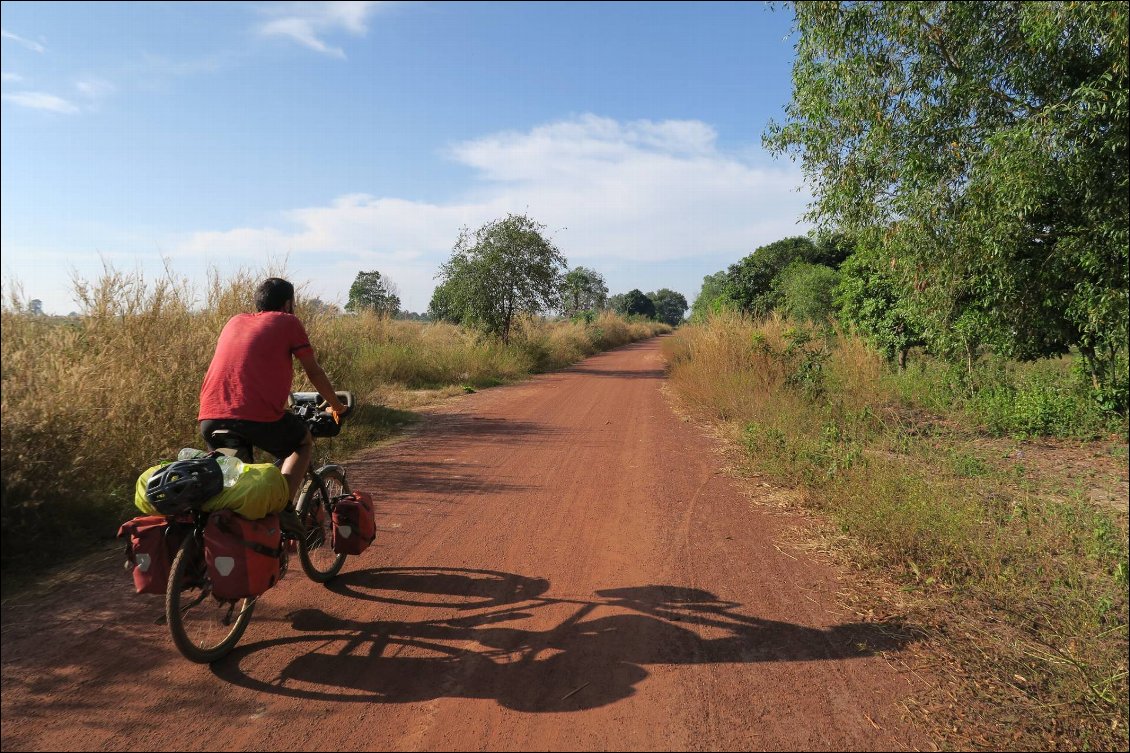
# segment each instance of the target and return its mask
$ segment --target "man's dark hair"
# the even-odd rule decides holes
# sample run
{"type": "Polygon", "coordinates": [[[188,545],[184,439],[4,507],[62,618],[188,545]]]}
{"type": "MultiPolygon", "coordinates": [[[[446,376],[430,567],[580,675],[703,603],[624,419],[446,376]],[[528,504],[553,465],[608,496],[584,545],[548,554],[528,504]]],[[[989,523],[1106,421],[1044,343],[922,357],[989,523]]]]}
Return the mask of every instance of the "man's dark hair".
{"type": "Polygon", "coordinates": [[[255,301],[258,311],[281,311],[286,303],[294,298],[294,286],[289,282],[280,278],[268,278],[260,284],[256,292],[255,301]]]}

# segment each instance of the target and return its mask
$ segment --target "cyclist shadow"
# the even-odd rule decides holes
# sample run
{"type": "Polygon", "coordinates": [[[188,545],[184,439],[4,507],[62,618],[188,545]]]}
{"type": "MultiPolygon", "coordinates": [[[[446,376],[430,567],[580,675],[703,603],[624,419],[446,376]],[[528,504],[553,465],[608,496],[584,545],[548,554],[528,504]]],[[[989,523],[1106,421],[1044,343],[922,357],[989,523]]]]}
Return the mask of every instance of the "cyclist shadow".
{"type": "Polygon", "coordinates": [[[898,622],[843,624],[824,629],[758,618],[738,613],[739,603],[722,601],[706,590],[656,585],[600,590],[589,599],[553,598],[547,580],[482,570],[405,568],[358,571],[339,577],[334,590],[355,598],[409,607],[431,607],[444,613],[434,619],[357,621],[333,616],[317,609],[303,609],[288,615],[296,635],[243,646],[213,666],[213,673],[231,683],[270,693],[323,700],[404,703],[447,697],[492,698],[505,707],[526,712],[575,711],[603,706],[633,695],[649,674],[646,665],[818,661],[868,657],[882,651],[896,651],[921,637],[913,628],[898,622]],[[285,646],[303,651],[270,679],[256,676],[265,662],[260,653],[285,646]]]}

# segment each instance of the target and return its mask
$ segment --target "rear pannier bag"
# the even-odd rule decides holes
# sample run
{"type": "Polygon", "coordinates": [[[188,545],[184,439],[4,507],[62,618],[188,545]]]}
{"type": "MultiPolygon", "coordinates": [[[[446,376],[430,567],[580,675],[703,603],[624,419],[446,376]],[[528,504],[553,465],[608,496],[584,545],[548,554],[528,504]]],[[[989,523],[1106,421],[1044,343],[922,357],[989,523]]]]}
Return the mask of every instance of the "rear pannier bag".
{"type": "Polygon", "coordinates": [[[375,516],[371,495],[364,492],[353,492],[352,494],[338,498],[333,511],[333,551],[339,554],[359,554],[369,547],[375,538],[375,516]]]}
{"type": "Polygon", "coordinates": [[[154,594],[165,594],[172,562],[183,540],[183,532],[179,526],[170,525],[169,518],[162,515],[138,516],[122,524],[118,532],[118,537],[126,537],[126,548],[127,566],[132,565],[132,575],[137,593],[154,594]]]}
{"type": "Polygon", "coordinates": [[[253,522],[225,509],[209,515],[204,531],[204,550],[208,576],[212,583],[212,594],[220,600],[230,600],[258,596],[274,585],[279,580],[281,535],[278,517],[275,513],[253,522]]]}

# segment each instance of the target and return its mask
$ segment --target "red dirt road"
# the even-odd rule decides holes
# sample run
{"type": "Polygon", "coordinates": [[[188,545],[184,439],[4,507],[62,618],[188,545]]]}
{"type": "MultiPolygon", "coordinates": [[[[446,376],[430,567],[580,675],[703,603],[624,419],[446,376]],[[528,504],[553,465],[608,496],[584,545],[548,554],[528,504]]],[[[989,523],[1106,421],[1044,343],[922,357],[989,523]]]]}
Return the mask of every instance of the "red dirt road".
{"type": "Polygon", "coordinates": [[[349,462],[350,484],[376,493],[379,533],[373,548],[349,561],[328,589],[306,580],[296,562],[281,585],[264,596],[239,647],[215,666],[193,665],[178,656],[163,626],[153,624],[163,611],[158,597],[137,597],[117,555],[43,593],[14,595],[2,604],[2,750],[469,750],[909,750],[931,745],[905,718],[900,702],[913,688],[878,652],[899,653],[910,639],[887,626],[851,621],[836,605],[836,571],[781,542],[781,533],[801,521],[760,509],[721,469],[710,438],[669,408],[657,339],[596,356],[569,370],[468,396],[438,410],[411,436],[349,462]]]}

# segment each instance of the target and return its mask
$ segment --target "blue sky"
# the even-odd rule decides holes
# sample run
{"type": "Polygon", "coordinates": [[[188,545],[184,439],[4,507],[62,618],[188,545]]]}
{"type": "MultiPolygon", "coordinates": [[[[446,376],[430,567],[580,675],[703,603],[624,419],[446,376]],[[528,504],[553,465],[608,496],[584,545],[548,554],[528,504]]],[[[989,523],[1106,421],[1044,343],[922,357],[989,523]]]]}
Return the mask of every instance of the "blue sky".
{"type": "Polygon", "coordinates": [[[306,293],[341,304],[357,271],[377,269],[397,283],[405,309],[425,311],[440,264],[448,259],[461,226],[476,227],[514,211],[541,221],[569,262],[601,271],[613,293],[669,287],[694,300],[703,279],[765,243],[809,230],[801,218],[807,202],[797,164],[764,153],[759,138],[769,118],[781,119],[791,88],[791,10],[755,3],[3,3],[1,152],[0,157],[2,275],[5,292],[18,283],[25,299],[40,298],[49,314],[76,310],[69,278],[95,279],[105,264],[154,279],[167,268],[202,285],[210,269],[223,275],[281,264],[306,293]]]}

